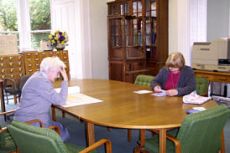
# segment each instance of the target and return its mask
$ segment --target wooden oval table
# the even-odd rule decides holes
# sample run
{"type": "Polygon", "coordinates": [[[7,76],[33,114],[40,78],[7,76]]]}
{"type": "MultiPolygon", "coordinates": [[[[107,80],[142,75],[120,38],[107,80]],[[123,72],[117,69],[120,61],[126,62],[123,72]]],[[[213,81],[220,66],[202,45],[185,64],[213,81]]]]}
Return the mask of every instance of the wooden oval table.
{"type": "MultiPolygon", "coordinates": [[[[191,109],[195,105],[183,104],[182,97],[156,97],[150,94],[153,93],[145,94],[138,94],[134,93],[134,91],[147,89],[150,90],[149,88],[139,86],[129,83],[116,81],[106,80],[93,80],[87,79],[85,80],[78,80],[70,81],[70,86],[75,85],[80,86],[81,93],[91,96],[95,98],[103,100],[103,102],[93,104],[70,107],[66,108],[58,106],[55,106],[63,111],[81,119],[85,121],[87,126],[87,138],[88,144],[92,144],[95,140],[94,125],[97,125],[109,127],[131,129],[141,129],[141,146],[145,145],[144,144],[144,134],[146,129],[155,129],[159,130],[160,153],[166,153],[166,133],[167,129],[172,128],[179,127],[187,114],[186,113],[186,109],[191,109]]],[[[202,105],[203,107],[208,108],[217,105],[214,101],[210,101],[202,105]]]]}

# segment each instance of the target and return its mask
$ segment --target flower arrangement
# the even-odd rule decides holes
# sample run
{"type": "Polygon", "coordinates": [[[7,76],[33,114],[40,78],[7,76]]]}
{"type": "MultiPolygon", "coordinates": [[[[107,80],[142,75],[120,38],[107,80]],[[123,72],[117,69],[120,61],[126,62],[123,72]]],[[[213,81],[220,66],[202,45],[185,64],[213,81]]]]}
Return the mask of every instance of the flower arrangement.
{"type": "Polygon", "coordinates": [[[66,44],[68,41],[68,36],[66,32],[63,32],[58,30],[53,33],[50,33],[48,37],[48,41],[49,45],[53,48],[56,48],[57,50],[61,49],[63,50],[67,44],[66,44]]]}

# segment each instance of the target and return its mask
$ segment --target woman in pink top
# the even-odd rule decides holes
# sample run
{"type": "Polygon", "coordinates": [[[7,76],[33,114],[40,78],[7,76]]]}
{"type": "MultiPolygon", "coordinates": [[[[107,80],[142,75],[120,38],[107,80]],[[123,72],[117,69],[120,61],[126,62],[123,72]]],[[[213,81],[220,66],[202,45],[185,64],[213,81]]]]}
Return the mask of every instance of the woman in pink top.
{"type": "Polygon", "coordinates": [[[162,92],[162,90],[166,90],[166,95],[171,96],[182,96],[190,93],[195,90],[195,76],[193,71],[191,67],[185,65],[185,61],[183,56],[182,53],[178,52],[172,52],[169,56],[166,61],[165,67],[162,68],[153,81],[152,80],[151,86],[154,92],[162,92]]]}

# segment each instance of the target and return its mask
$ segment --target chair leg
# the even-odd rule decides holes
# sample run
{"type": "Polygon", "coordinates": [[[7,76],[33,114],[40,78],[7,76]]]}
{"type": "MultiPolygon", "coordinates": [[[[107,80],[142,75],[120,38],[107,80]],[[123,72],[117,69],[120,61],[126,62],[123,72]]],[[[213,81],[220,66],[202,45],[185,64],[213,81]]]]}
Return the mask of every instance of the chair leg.
{"type": "Polygon", "coordinates": [[[8,105],[9,103],[9,98],[7,94],[8,93],[5,93],[7,102],[8,105]]]}
{"type": "Polygon", "coordinates": [[[65,113],[66,112],[62,111],[62,117],[65,118],[65,113]]]}
{"type": "Polygon", "coordinates": [[[221,153],[225,153],[225,149],[224,138],[224,130],[222,130],[221,139],[221,146],[220,151],[221,153]]]}
{"type": "Polygon", "coordinates": [[[18,96],[14,95],[14,103],[17,104],[17,97],[18,96]]]}
{"type": "Polygon", "coordinates": [[[133,153],[150,153],[150,152],[141,147],[140,144],[137,144],[135,148],[133,149],[133,153]]]}
{"type": "Polygon", "coordinates": [[[131,129],[127,129],[127,132],[128,142],[131,142],[132,138],[132,133],[131,129]]]}

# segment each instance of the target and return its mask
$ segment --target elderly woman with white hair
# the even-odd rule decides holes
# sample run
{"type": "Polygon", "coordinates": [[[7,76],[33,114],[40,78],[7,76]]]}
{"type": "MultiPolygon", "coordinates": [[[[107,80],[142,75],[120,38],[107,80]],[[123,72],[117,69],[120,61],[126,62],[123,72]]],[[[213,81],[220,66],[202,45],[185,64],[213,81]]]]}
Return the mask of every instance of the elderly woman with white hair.
{"type": "MultiPolygon", "coordinates": [[[[36,72],[28,79],[23,88],[22,91],[19,107],[16,111],[14,118],[16,120],[24,122],[29,121],[34,119],[38,119],[42,121],[46,127],[54,125],[59,127],[61,131],[61,136],[64,141],[69,137],[68,130],[61,125],[61,123],[52,121],[50,114],[50,109],[52,104],[59,105],[64,104],[67,98],[68,92],[68,78],[65,69],[65,64],[57,57],[48,57],[43,59],[40,65],[40,71],[36,72]],[[61,75],[63,79],[60,92],[56,92],[53,87],[54,81],[61,75]]],[[[38,125],[34,124],[36,126],[38,125]]]]}

